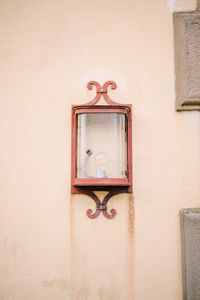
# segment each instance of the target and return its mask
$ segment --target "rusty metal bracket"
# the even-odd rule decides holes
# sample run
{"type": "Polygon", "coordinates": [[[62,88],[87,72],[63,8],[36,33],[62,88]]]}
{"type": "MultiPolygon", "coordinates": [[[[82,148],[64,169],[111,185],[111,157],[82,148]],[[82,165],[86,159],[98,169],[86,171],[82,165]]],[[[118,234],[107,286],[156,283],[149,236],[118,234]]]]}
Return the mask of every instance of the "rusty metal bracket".
{"type": "Polygon", "coordinates": [[[88,209],[86,213],[89,218],[93,219],[95,218],[102,212],[105,217],[109,219],[113,219],[116,215],[116,211],[115,209],[111,209],[110,213],[107,212],[107,204],[111,197],[120,193],[124,193],[126,191],[122,190],[116,190],[114,191],[109,191],[107,195],[104,198],[102,202],[99,199],[95,193],[91,191],[85,191],[85,195],[86,194],[92,198],[96,204],[96,211],[93,213],[92,209],[88,209]]]}

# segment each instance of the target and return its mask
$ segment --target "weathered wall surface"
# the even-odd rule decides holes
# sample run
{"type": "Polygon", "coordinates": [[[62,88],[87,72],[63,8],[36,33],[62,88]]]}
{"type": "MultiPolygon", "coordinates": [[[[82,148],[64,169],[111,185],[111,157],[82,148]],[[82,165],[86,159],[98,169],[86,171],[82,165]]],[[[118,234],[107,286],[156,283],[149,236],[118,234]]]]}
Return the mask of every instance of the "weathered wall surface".
{"type": "Polygon", "coordinates": [[[131,1],[111,0],[104,1],[30,0],[6,1],[0,0],[0,81],[1,85],[0,110],[1,133],[0,162],[0,200],[0,300],[100,300],[131,300],[181,300],[181,271],[179,209],[198,206],[200,197],[200,166],[199,112],[175,112],[172,10],[195,9],[196,1],[170,1],[150,0],[131,1]],[[118,89],[110,93],[116,101],[133,104],[134,195],[118,195],[110,201],[109,207],[117,210],[116,219],[108,220],[101,215],[95,221],[86,218],[85,211],[94,205],[88,197],[79,195],[70,196],[70,114],[71,104],[83,103],[92,98],[93,93],[86,90],[87,81],[94,80],[103,83],[110,78],[118,83],[118,89]]]}

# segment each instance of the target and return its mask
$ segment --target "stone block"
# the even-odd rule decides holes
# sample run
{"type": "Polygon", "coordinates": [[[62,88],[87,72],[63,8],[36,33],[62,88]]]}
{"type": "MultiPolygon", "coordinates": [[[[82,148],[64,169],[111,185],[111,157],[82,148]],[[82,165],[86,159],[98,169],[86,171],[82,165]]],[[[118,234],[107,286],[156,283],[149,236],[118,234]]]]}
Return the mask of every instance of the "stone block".
{"type": "Polygon", "coordinates": [[[185,12],[176,12],[173,14],[174,26],[174,35],[175,57],[176,84],[176,110],[200,110],[200,10],[185,12]]]}
{"type": "Polygon", "coordinates": [[[184,209],[180,211],[181,223],[181,241],[182,263],[182,276],[183,296],[183,300],[200,300],[200,209],[184,209]]]}

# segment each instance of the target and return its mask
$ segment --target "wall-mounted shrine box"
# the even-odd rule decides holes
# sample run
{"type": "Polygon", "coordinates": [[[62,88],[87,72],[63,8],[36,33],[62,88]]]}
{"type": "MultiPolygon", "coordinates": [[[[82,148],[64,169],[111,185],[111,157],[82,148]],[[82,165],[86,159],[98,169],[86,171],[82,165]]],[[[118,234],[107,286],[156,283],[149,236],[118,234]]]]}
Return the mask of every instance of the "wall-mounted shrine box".
{"type": "Polygon", "coordinates": [[[110,99],[107,94],[107,89],[110,84],[112,89],[116,88],[116,84],[112,81],[107,82],[101,87],[96,81],[92,81],[87,84],[89,89],[96,85],[97,92],[96,97],[88,103],[82,105],[72,106],[72,166],[71,173],[72,193],[76,193],[89,192],[97,190],[115,191],[120,189],[123,192],[132,192],[132,130],[131,105],[121,104],[115,102],[110,99]],[[105,105],[96,105],[102,95],[105,101],[105,105]]]}

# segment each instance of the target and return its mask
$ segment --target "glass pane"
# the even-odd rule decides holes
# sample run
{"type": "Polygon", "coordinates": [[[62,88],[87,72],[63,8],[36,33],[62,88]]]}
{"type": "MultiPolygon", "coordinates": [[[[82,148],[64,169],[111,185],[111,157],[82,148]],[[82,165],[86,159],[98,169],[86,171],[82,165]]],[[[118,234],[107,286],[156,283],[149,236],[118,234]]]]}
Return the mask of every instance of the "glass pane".
{"type": "Polygon", "coordinates": [[[77,178],[125,178],[127,173],[127,146],[125,126],[126,118],[124,114],[112,113],[90,113],[86,114],[78,114],[78,129],[77,162],[77,178]]]}

